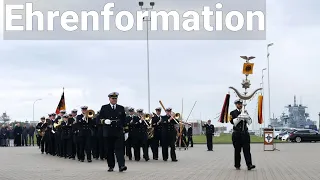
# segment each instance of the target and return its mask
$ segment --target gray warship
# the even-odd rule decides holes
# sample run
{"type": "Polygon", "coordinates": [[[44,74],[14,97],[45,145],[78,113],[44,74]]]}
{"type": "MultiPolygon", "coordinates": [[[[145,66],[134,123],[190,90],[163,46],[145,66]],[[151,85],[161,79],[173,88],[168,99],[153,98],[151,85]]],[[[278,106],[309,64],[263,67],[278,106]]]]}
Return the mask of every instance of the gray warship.
{"type": "Polygon", "coordinates": [[[272,127],[295,128],[299,128],[304,129],[302,128],[312,129],[316,128],[316,122],[311,120],[308,113],[306,113],[306,110],[308,107],[301,104],[297,104],[296,100],[296,96],[294,96],[294,101],[293,105],[290,104],[284,108],[288,109],[288,114],[284,113],[280,116],[280,119],[276,118],[271,118],[270,121],[270,126],[272,127]]]}

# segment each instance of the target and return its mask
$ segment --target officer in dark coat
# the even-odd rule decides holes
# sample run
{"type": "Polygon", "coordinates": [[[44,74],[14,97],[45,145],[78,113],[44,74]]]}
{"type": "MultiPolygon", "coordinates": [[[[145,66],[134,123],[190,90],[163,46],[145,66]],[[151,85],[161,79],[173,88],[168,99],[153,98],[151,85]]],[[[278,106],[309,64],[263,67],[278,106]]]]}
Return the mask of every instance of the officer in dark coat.
{"type": "Polygon", "coordinates": [[[62,120],[60,127],[61,125],[61,139],[62,153],[62,157],[67,158],[72,156],[72,122],[70,122],[69,117],[69,115],[65,114],[64,114],[62,118],[63,118],[63,122],[62,120]]]}
{"type": "Polygon", "coordinates": [[[31,145],[34,146],[34,139],[35,129],[33,125],[29,125],[31,126],[28,128],[29,144],[31,147],[31,145]]]}
{"type": "Polygon", "coordinates": [[[15,143],[16,146],[21,146],[22,133],[22,129],[20,125],[20,123],[17,123],[15,127],[14,128],[15,143]]]}
{"type": "Polygon", "coordinates": [[[99,155],[101,161],[102,159],[102,162],[105,158],[106,160],[107,152],[107,137],[103,135],[103,128],[105,125],[100,122],[100,110],[96,118],[97,130],[98,141],[99,147],[99,155]]]}
{"type": "Polygon", "coordinates": [[[162,127],[162,152],[163,160],[166,161],[167,161],[168,157],[168,149],[170,146],[170,155],[173,162],[177,162],[178,161],[176,157],[175,149],[175,145],[177,132],[175,128],[175,124],[177,124],[177,120],[175,120],[171,113],[172,109],[173,108],[168,108],[164,111],[166,111],[166,115],[165,116],[161,116],[161,120],[160,123],[162,127]]]}
{"type": "Polygon", "coordinates": [[[161,140],[161,127],[160,123],[161,117],[161,107],[159,107],[155,109],[156,113],[154,115],[153,113],[152,122],[152,126],[154,129],[154,136],[152,140],[151,149],[153,154],[153,158],[154,160],[158,160],[158,156],[159,152],[158,152],[160,140],[161,140]]]}
{"type": "Polygon", "coordinates": [[[71,157],[68,158],[72,159],[75,160],[75,158],[76,154],[79,161],[80,161],[79,153],[78,153],[79,151],[78,138],[77,134],[78,132],[76,124],[77,110],[78,109],[74,109],[71,111],[71,115],[73,116],[69,117],[70,124],[71,122],[72,124],[72,137],[71,135],[72,143],[72,150],[71,157]]]}
{"type": "Polygon", "coordinates": [[[241,162],[241,149],[242,147],[243,151],[246,163],[248,170],[254,169],[256,165],[252,165],[252,162],[250,150],[250,136],[248,132],[248,128],[247,125],[250,120],[251,120],[249,116],[245,115],[244,116],[240,115],[241,113],[243,101],[240,99],[235,101],[236,109],[230,112],[231,119],[230,121],[232,125],[233,123],[233,132],[232,137],[233,145],[235,150],[234,153],[234,157],[235,163],[234,165],[237,170],[240,170],[241,162]]]}
{"type": "Polygon", "coordinates": [[[191,123],[187,124],[189,125],[189,127],[187,131],[187,135],[188,139],[187,146],[189,147],[190,144],[190,147],[193,147],[193,129],[191,123]]]}
{"type": "Polygon", "coordinates": [[[49,137],[48,142],[48,150],[49,154],[53,155],[54,157],[57,154],[56,149],[56,144],[54,124],[56,118],[56,114],[54,113],[52,113],[50,117],[49,115],[50,123],[49,121],[47,129],[48,133],[46,131],[46,135],[47,133],[49,137]]]}
{"type": "Polygon", "coordinates": [[[94,121],[93,123],[93,118],[90,118],[86,116],[87,111],[88,107],[86,106],[81,106],[82,114],[78,115],[77,118],[78,135],[80,148],[79,149],[80,153],[79,151],[80,161],[83,162],[84,162],[85,156],[85,151],[86,153],[87,161],[90,162],[92,162],[91,157],[92,156],[91,147],[92,128],[94,121]]]}
{"type": "Polygon", "coordinates": [[[132,122],[138,122],[139,120],[139,119],[134,113],[134,108],[131,107],[127,110],[129,110],[129,114],[126,118],[125,134],[126,133],[128,133],[128,137],[126,141],[125,142],[125,155],[128,156],[129,160],[132,160],[132,151],[134,136],[135,135],[133,129],[134,123],[132,122]]]}
{"type": "MultiPolygon", "coordinates": [[[[55,127],[54,128],[55,133],[54,136],[55,141],[55,145],[57,156],[62,157],[64,157],[62,151],[62,141],[61,137],[62,133],[61,124],[55,127]]],[[[63,120],[63,116],[66,115],[66,111],[65,110],[61,110],[59,115],[58,116],[55,120],[55,124],[56,122],[58,125],[60,120],[60,124],[63,120]]]]}
{"type": "Polygon", "coordinates": [[[36,128],[38,133],[37,140],[37,142],[39,138],[39,147],[41,150],[42,155],[45,151],[45,146],[46,142],[45,144],[46,141],[45,136],[45,132],[47,125],[45,117],[41,117],[41,121],[37,124],[36,128]]]}
{"type": "Polygon", "coordinates": [[[108,172],[112,172],[115,166],[115,160],[114,153],[116,156],[120,172],[127,171],[127,167],[125,166],[124,151],[123,153],[124,145],[124,135],[123,128],[125,124],[126,116],[124,107],[118,104],[117,105],[118,93],[114,92],[108,95],[110,103],[102,106],[100,112],[100,123],[104,125],[103,130],[103,134],[107,139],[108,146],[107,153],[107,161],[109,168],[108,172]]]}
{"type": "Polygon", "coordinates": [[[133,144],[134,146],[134,152],[135,160],[138,161],[139,161],[141,157],[140,155],[141,147],[143,151],[143,157],[147,162],[149,159],[148,152],[147,139],[148,141],[147,130],[147,125],[144,119],[143,118],[143,109],[137,109],[138,116],[138,121],[134,121],[134,130],[135,136],[133,144]]]}
{"type": "Polygon", "coordinates": [[[203,129],[204,127],[206,131],[207,147],[207,151],[213,151],[213,146],[212,142],[214,134],[214,125],[211,124],[211,120],[208,120],[207,123],[206,122],[203,126],[203,129]]]}
{"type": "Polygon", "coordinates": [[[93,158],[97,160],[99,159],[99,144],[98,127],[97,120],[100,112],[98,110],[97,113],[93,119],[92,124],[92,135],[91,139],[92,151],[93,158]]]}

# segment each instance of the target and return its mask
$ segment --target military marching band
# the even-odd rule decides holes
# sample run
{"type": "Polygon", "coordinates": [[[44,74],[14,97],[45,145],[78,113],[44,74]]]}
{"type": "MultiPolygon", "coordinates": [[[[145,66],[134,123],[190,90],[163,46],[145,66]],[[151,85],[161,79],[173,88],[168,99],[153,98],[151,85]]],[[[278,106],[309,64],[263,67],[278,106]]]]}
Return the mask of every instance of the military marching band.
{"type": "MultiPolygon", "coordinates": [[[[128,170],[125,164],[125,155],[130,160],[141,161],[141,149],[142,151],[142,158],[146,161],[150,161],[149,149],[151,149],[153,160],[159,160],[159,147],[162,146],[162,157],[164,161],[168,161],[170,153],[171,162],[178,162],[175,150],[179,132],[176,127],[179,123],[179,114],[174,114],[171,108],[165,108],[165,115],[161,115],[161,108],[156,108],[154,114],[145,114],[142,109],[136,109],[137,115],[134,108],[129,108],[129,112],[127,115],[123,106],[117,104],[118,95],[117,91],[109,94],[109,99],[110,103],[102,106],[100,111],[95,112],[86,106],[81,106],[81,112],[79,115],[76,109],[72,110],[68,115],[65,110],[61,110],[59,114],[53,113],[48,115],[48,118],[42,117],[36,128],[38,131],[38,137],[37,142],[42,154],[48,154],[62,158],[76,160],[82,162],[86,161],[90,163],[94,159],[107,160],[109,172],[113,171],[115,167],[116,158],[120,172],[128,170]]],[[[184,141],[187,138],[183,137],[184,141]]],[[[184,131],[186,130],[183,125],[184,131]]]]}

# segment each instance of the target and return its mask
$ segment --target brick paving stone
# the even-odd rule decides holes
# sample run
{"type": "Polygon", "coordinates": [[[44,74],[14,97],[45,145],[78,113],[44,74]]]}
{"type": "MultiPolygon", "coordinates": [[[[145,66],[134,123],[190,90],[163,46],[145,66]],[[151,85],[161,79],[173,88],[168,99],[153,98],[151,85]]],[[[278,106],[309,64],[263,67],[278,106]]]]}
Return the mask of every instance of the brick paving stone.
{"type": "Polygon", "coordinates": [[[233,168],[233,149],[232,145],[214,145],[214,152],[208,152],[205,145],[196,145],[188,150],[177,151],[178,162],[164,161],[160,160],[156,161],[152,160],[148,162],[142,161],[138,162],[125,160],[128,170],[123,173],[119,173],[117,166],[115,172],[109,173],[106,161],[94,161],[90,164],[86,162],[82,163],[77,161],[45,155],[41,154],[38,148],[34,147],[12,147],[0,148],[0,180],[100,180],[104,179],[117,180],[178,180],[257,180],[320,180],[320,162],[319,157],[320,147],[320,143],[290,143],[286,144],[277,144],[277,148],[281,151],[263,152],[263,144],[251,144],[251,150],[253,161],[257,168],[252,171],[247,171],[243,156],[242,157],[242,168],[239,172],[233,168]]]}

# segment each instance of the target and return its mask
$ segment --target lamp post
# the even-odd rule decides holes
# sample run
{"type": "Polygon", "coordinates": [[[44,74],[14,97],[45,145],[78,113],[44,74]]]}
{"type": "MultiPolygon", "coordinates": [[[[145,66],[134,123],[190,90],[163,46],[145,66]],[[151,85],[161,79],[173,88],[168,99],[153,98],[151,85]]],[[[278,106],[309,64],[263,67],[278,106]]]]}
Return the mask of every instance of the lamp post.
{"type": "MultiPolygon", "coordinates": [[[[152,19],[148,16],[149,17],[144,17],[143,20],[144,21],[146,22],[146,26],[147,28],[146,32],[147,40],[147,73],[148,89],[148,113],[151,113],[150,108],[150,74],[149,57],[149,23],[151,20],[152,19]]],[[[141,10],[148,11],[152,9],[153,9],[153,8],[155,4],[154,2],[150,2],[150,7],[143,7],[144,3],[144,2],[141,1],[138,3],[141,9],[141,10]]]]}
{"type": "Polygon", "coordinates": [[[36,102],[41,100],[43,99],[38,99],[34,101],[33,106],[33,122],[34,120],[34,107],[36,102]]]}
{"type": "Polygon", "coordinates": [[[269,114],[268,112],[269,116],[269,122],[271,119],[271,100],[270,85],[270,68],[269,63],[270,65],[269,60],[269,55],[270,57],[269,48],[270,47],[274,45],[273,43],[269,43],[267,46],[267,62],[268,78],[268,102],[269,100],[268,104],[269,108],[269,114]]]}
{"type": "MultiPolygon", "coordinates": [[[[264,97],[264,71],[268,69],[267,68],[263,68],[265,69],[262,69],[262,84],[261,82],[262,86],[262,94],[264,97]]],[[[265,117],[264,108],[262,109],[263,113],[264,125],[264,129],[266,127],[265,124],[266,120],[265,117]]],[[[264,106],[264,101],[262,102],[263,104],[263,108],[264,106]]]]}

